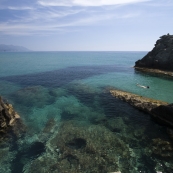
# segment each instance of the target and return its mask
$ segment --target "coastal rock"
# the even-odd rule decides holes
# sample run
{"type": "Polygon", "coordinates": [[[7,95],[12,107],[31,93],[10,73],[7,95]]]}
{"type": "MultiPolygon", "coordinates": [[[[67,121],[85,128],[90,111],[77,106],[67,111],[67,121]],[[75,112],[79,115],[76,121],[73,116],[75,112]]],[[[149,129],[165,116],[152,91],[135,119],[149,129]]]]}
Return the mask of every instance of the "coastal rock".
{"type": "Polygon", "coordinates": [[[142,68],[157,69],[167,71],[173,71],[173,35],[171,35],[167,34],[160,37],[160,39],[156,41],[155,47],[145,56],[142,59],[135,62],[135,68],[142,68]]]}
{"type": "Polygon", "coordinates": [[[157,121],[162,122],[163,124],[163,122],[167,125],[171,125],[169,126],[173,127],[173,104],[168,104],[170,105],[161,105],[151,110],[151,114],[155,117],[156,117],[157,121]]]}
{"type": "Polygon", "coordinates": [[[19,119],[20,117],[14,110],[12,105],[7,103],[4,103],[1,97],[0,98],[0,136],[4,134],[5,134],[9,127],[14,125],[16,119],[19,119]]]}
{"type": "Polygon", "coordinates": [[[125,101],[136,108],[143,111],[148,113],[158,122],[162,124],[173,128],[173,104],[168,104],[168,103],[156,100],[144,97],[143,97],[139,95],[134,94],[123,91],[117,90],[113,89],[115,90],[110,90],[111,95],[124,101],[125,101]]]}
{"type": "Polygon", "coordinates": [[[57,154],[56,163],[51,165],[51,169],[55,169],[61,172],[73,172],[77,173],[86,172],[94,172],[92,173],[98,172],[102,169],[102,172],[111,172],[118,171],[121,166],[123,171],[128,164],[128,170],[132,166],[128,160],[130,157],[130,153],[129,149],[123,141],[121,140],[109,130],[103,126],[93,125],[76,124],[74,121],[64,121],[60,126],[58,132],[56,136],[50,140],[50,145],[54,150],[57,154]],[[119,161],[120,160],[123,162],[119,163],[119,161]]]}
{"type": "Polygon", "coordinates": [[[113,89],[114,90],[110,90],[111,95],[122,100],[127,102],[131,105],[135,107],[140,110],[144,111],[148,113],[150,113],[152,109],[153,109],[161,105],[169,105],[165,102],[164,102],[148,98],[140,96],[141,95],[138,95],[127,92],[113,89]]]}

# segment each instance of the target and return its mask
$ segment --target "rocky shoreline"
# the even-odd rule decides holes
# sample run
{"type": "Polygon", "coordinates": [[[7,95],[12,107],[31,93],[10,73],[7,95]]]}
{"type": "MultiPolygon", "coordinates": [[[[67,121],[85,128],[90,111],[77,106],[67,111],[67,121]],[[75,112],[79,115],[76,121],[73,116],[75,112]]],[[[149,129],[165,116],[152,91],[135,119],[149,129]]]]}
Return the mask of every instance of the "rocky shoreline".
{"type": "Polygon", "coordinates": [[[123,91],[112,89],[114,90],[110,90],[111,95],[128,103],[134,107],[140,110],[150,114],[152,118],[153,118],[158,122],[163,125],[173,128],[173,104],[169,104],[165,102],[148,98],[138,95],[123,91]]]}
{"type": "Polygon", "coordinates": [[[15,125],[17,119],[20,119],[20,117],[16,111],[14,111],[13,106],[10,104],[4,102],[0,96],[0,138],[5,134],[6,134],[10,127],[14,126],[14,123],[15,125]]]}

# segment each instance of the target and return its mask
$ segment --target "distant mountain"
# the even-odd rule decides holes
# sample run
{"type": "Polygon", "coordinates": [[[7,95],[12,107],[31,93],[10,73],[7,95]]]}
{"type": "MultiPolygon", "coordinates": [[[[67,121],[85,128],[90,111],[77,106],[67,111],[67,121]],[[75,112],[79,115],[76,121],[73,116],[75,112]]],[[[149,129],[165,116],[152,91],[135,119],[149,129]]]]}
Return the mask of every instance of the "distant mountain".
{"type": "Polygon", "coordinates": [[[0,44],[0,52],[21,52],[32,51],[24,47],[20,46],[8,45],[0,44]]]}

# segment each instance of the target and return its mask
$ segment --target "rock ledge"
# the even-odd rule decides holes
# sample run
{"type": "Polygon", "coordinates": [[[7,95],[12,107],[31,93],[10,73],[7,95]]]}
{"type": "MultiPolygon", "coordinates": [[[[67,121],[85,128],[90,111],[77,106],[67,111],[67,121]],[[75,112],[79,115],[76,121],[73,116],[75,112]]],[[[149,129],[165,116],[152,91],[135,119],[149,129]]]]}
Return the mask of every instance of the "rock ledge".
{"type": "Polygon", "coordinates": [[[165,102],[148,98],[138,95],[123,91],[112,89],[114,90],[110,90],[110,92],[112,96],[120,99],[128,103],[138,109],[148,113],[158,122],[169,127],[173,128],[173,104],[169,104],[165,102]]]}

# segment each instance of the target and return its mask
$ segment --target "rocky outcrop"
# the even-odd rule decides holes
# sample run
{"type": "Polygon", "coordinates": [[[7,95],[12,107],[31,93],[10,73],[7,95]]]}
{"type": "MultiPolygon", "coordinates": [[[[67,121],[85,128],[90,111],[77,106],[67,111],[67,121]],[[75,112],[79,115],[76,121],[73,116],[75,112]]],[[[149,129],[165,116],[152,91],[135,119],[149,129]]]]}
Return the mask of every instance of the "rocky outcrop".
{"type": "Polygon", "coordinates": [[[148,98],[140,96],[140,95],[133,94],[128,92],[117,90],[113,89],[115,90],[110,90],[111,95],[122,100],[127,102],[131,105],[139,109],[140,110],[144,111],[148,113],[150,113],[152,109],[154,109],[159,106],[162,105],[169,105],[165,102],[164,102],[148,98]]]}
{"type": "Polygon", "coordinates": [[[168,125],[172,127],[173,127],[173,104],[168,104],[170,105],[161,105],[151,110],[151,114],[152,114],[155,119],[156,117],[156,120],[160,122],[166,124],[164,125],[168,125]]]}
{"type": "Polygon", "coordinates": [[[6,102],[5,104],[0,96],[0,137],[4,134],[5,134],[11,125],[12,126],[15,124],[15,120],[20,118],[20,117],[14,110],[12,105],[7,103],[6,102]]]}
{"type": "Polygon", "coordinates": [[[167,71],[173,71],[173,35],[171,35],[167,34],[160,37],[160,39],[156,41],[155,47],[145,56],[142,59],[135,62],[135,68],[142,68],[157,69],[167,71]]]}
{"type": "Polygon", "coordinates": [[[173,128],[173,104],[168,104],[168,103],[156,100],[144,97],[134,94],[123,91],[117,90],[110,90],[111,95],[122,100],[127,102],[131,105],[138,109],[148,113],[158,122],[162,124],[173,128]]]}

